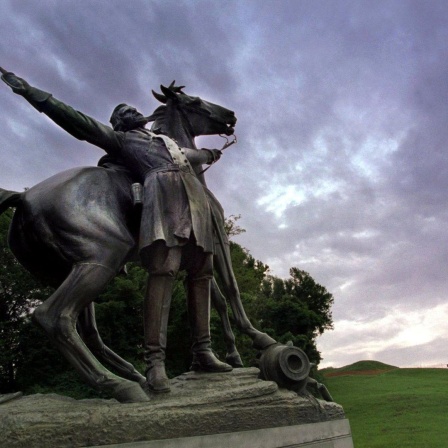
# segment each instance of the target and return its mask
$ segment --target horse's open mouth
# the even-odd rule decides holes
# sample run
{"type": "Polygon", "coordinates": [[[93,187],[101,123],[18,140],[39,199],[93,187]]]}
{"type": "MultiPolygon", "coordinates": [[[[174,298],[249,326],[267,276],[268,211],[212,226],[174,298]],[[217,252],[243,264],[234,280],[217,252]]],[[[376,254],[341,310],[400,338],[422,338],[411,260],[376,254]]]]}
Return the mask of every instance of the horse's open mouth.
{"type": "Polygon", "coordinates": [[[233,135],[235,130],[235,126],[237,121],[237,118],[234,116],[229,119],[228,120],[226,125],[227,127],[226,131],[226,135],[233,135]]]}
{"type": "Polygon", "coordinates": [[[229,125],[228,124],[226,130],[225,134],[229,136],[234,134],[235,129],[234,128],[233,126],[229,125]]]}

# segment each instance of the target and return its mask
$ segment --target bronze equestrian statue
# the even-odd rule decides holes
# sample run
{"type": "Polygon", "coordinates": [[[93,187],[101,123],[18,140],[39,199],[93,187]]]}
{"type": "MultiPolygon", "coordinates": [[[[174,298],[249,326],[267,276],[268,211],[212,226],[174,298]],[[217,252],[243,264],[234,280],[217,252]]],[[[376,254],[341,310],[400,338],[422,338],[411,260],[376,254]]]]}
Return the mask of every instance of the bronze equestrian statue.
{"type": "MultiPolygon", "coordinates": [[[[95,325],[92,302],[135,252],[138,227],[132,208],[131,185],[134,175],[145,181],[147,175],[173,177],[176,185],[183,184],[183,189],[175,188],[181,195],[179,215],[186,217],[185,208],[199,207],[192,199],[185,207],[186,176],[194,178],[191,188],[200,191],[198,181],[204,182],[199,170],[200,164],[219,158],[219,153],[195,150],[194,136],[221,133],[231,135],[236,121],[233,112],[216,105],[188,96],[172,85],[154,96],[164,102],[149,119],[124,105],[119,106],[111,121],[118,126],[115,131],[59,102],[47,93],[31,87],[24,81],[4,71],[4,80],[18,93],[23,95],[39,110],[44,112],[75,137],[88,140],[111,153],[112,157],[103,161],[101,167],[78,168],[58,174],[21,194],[2,190],[3,206],[17,205],[10,232],[10,247],[20,262],[34,274],[58,286],[56,292],[36,310],[34,317],[87,382],[96,388],[107,389],[120,401],[146,401],[147,397],[139,385],[145,380],[134,368],[102,343],[95,325]],[[153,172],[133,170],[129,157],[140,160],[133,149],[121,152],[128,132],[134,140],[147,140],[158,156],[163,149],[165,158],[153,172]],[[130,132],[118,129],[131,120],[142,122],[130,132]],[[191,164],[172,164],[175,155],[179,160],[188,154],[191,164]],[[116,376],[103,367],[98,359],[115,369],[123,378],[116,376]],[[153,132],[144,130],[143,123],[154,119],[153,132]],[[74,328],[78,317],[83,340],[74,328]],[[176,138],[178,144],[173,144],[165,135],[176,138]]],[[[160,235],[155,227],[147,245],[139,245],[150,272],[150,286],[156,277],[164,277],[153,290],[158,291],[158,300],[147,298],[145,309],[150,320],[157,303],[162,304],[154,326],[150,324],[145,335],[149,386],[156,390],[165,391],[168,386],[163,366],[165,322],[169,305],[168,292],[173,274],[185,261],[183,255],[194,253],[194,257],[201,259],[198,266],[189,266],[191,307],[194,311],[192,318],[194,326],[193,368],[211,371],[227,371],[230,367],[216,359],[210,349],[208,322],[208,291],[210,279],[210,255],[213,244],[209,237],[214,233],[217,242],[214,256],[218,273],[222,278],[238,327],[252,338],[256,348],[263,349],[275,343],[269,336],[254,329],[244,312],[232,271],[226,238],[223,229],[223,213],[218,202],[204,185],[209,208],[205,224],[201,221],[204,213],[197,213],[197,223],[192,220],[173,230],[178,245],[157,247],[160,235]],[[166,266],[154,266],[153,248],[159,256],[169,260],[166,266]],[[173,257],[167,247],[176,247],[173,257]]],[[[225,305],[214,281],[212,287],[215,302],[225,305]]],[[[152,204],[142,211],[144,216],[163,204],[152,204]]],[[[199,206],[207,210],[203,197],[199,206]]],[[[223,319],[230,331],[227,315],[223,319]]],[[[229,345],[233,343],[226,330],[229,345]]]]}

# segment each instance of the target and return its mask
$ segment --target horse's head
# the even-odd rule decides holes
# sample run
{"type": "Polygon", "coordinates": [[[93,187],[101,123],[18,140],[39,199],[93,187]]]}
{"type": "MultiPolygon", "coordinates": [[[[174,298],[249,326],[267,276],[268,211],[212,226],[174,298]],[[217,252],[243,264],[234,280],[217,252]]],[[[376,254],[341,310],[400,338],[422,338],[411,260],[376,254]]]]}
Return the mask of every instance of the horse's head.
{"type": "Polygon", "coordinates": [[[232,135],[234,132],[234,126],[237,122],[234,112],[221,106],[205,101],[198,97],[189,96],[182,91],[184,86],[175,86],[173,81],[169,87],[160,86],[162,93],[152,92],[155,98],[165,105],[158,108],[150,118],[156,120],[153,128],[162,127],[162,132],[167,133],[170,137],[177,138],[179,136],[170,135],[170,127],[171,129],[171,134],[180,132],[179,127],[183,127],[185,132],[192,138],[203,135],[213,135],[217,134],[232,135]]]}

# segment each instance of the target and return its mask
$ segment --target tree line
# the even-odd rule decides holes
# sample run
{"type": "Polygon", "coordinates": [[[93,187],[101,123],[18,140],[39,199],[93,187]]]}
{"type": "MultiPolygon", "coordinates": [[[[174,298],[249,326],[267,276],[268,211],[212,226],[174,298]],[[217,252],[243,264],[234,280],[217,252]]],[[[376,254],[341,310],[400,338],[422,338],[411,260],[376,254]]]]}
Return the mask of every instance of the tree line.
{"type": "MultiPolygon", "coordinates": [[[[7,246],[7,233],[14,210],[9,210],[0,216],[0,394],[20,390],[27,394],[34,393],[55,392],[79,398],[93,397],[102,395],[83,384],[69,364],[53,347],[43,331],[31,322],[31,315],[34,309],[52,293],[52,289],[33,278],[17,261],[7,246]]],[[[289,341],[306,352],[311,362],[319,364],[321,356],[316,346],[316,337],[333,326],[331,308],[334,297],[306,272],[296,267],[290,268],[290,278],[284,279],[270,275],[268,265],[254,259],[248,251],[240,245],[232,241],[230,245],[233,267],[247,315],[256,328],[267,333],[279,342],[285,343],[289,341]]],[[[143,354],[143,334],[142,307],[147,274],[138,263],[128,263],[127,275],[118,275],[96,302],[95,308],[98,327],[104,342],[122,357],[135,365],[140,371],[144,371],[143,354]]],[[[173,377],[189,369],[190,357],[190,339],[185,292],[181,276],[176,282],[173,295],[168,331],[167,364],[168,375],[173,377]]],[[[212,310],[211,327],[213,348],[222,360],[225,356],[225,349],[219,316],[212,310]]],[[[245,366],[252,365],[256,354],[251,347],[252,340],[235,330],[237,346],[245,366]]],[[[226,223],[226,229],[230,237],[245,231],[237,225],[238,216],[231,216],[226,223]]]]}

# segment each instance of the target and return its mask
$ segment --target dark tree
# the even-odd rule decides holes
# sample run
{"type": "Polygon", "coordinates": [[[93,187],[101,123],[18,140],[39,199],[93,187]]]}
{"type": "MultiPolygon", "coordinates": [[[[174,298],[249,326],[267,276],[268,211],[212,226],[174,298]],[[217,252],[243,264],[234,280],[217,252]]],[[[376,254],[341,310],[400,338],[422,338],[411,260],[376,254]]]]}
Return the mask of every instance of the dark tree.
{"type": "Polygon", "coordinates": [[[20,340],[29,327],[30,314],[41,301],[50,295],[52,290],[36,280],[19,264],[7,246],[7,236],[10,222],[13,214],[13,210],[9,210],[0,215],[0,393],[12,392],[17,389],[17,369],[23,361],[23,355],[20,340]]]}
{"type": "Polygon", "coordinates": [[[323,286],[319,284],[306,272],[297,268],[290,268],[290,278],[285,280],[271,276],[267,277],[264,281],[261,289],[264,302],[258,308],[257,316],[265,331],[272,331],[280,342],[286,343],[289,339],[297,346],[305,351],[312,362],[318,364],[321,358],[316,346],[316,338],[326,330],[333,328],[331,309],[333,302],[333,296],[323,286]]]}

